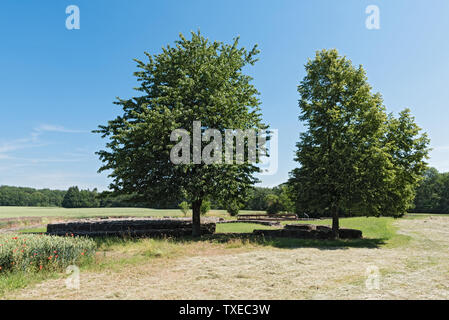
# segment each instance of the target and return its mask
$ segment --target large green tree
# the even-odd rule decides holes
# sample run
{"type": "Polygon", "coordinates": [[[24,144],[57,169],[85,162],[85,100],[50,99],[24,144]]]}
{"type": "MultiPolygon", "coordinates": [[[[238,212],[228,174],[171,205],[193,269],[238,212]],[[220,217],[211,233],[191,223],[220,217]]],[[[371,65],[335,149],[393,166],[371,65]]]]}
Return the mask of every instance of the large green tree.
{"type": "MultiPolygon", "coordinates": [[[[212,42],[205,38],[199,33],[193,33],[190,40],[181,35],[175,46],[166,46],[160,54],[152,55],[145,53],[148,59],[147,63],[137,60],[139,71],[134,73],[140,85],[137,89],[142,95],[124,100],[119,98],[116,103],[124,109],[122,114],[97,130],[104,138],[108,138],[107,149],[97,152],[104,164],[99,171],[109,170],[113,181],[110,187],[115,193],[126,193],[136,195],[136,199],[151,202],[156,200],[178,198],[185,199],[192,204],[193,220],[193,235],[200,235],[200,208],[205,198],[221,202],[232,201],[243,201],[252,185],[257,181],[252,175],[259,170],[253,163],[245,162],[241,164],[224,164],[219,161],[211,164],[199,163],[175,164],[170,161],[170,151],[177,141],[171,141],[171,133],[176,129],[183,128],[191,134],[193,121],[201,121],[201,131],[211,128],[217,129],[224,137],[225,129],[264,129],[268,128],[262,123],[259,107],[258,91],[251,83],[252,78],[243,73],[245,66],[255,64],[258,51],[256,46],[249,51],[239,47],[238,37],[231,45],[216,41],[212,42]]],[[[203,138],[201,149],[211,141],[203,138]]],[[[190,159],[195,159],[194,150],[190,148],[190,159]]],[[[219,158],[224,158],[224,147],[219,158]]],[[[217,148],[212,153],[221,153],[217,148]]]]}
{"type": "Polygon", "coordinates": [[[380,94],[372,93],[364,69],[360,66],[355,68],[347,58],[339,56],[337,49],[319,51],[313,60],[309,60],[305,67],[306,75],[298,87],[300,96],[299,106],[301,110],[300,120],[304,122],[307,130],[300,134],[300,140],[297,144],[296,160],[301,166],[292,171],[289,181],[298,213],[320,213],[332,216],[332,227],[334,236],[338,238],[339,214],[387,215],[400,216],[411,206],[415,188],[425,168],[428,140],[425,134],[419,135],[420,129],[414,122],[407,109],[401,112],[398,119],[386,114],[380,94]]]}

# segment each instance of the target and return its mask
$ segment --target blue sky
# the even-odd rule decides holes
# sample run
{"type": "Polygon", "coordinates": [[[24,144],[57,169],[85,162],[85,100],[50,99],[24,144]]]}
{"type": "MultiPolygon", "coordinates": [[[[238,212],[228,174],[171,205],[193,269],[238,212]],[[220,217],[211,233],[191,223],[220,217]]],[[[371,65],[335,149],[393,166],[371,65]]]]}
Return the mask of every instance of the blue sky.
{"type": "Polygon", "coordinates": [[[363,64],[374,90],[382,94],[389,112],[397,112],[406,107],[410,108],[420,126],[430,135],[432,148],[430,164],[441,171],[449,171],[449,92],[448,88],[449,78],[449,1],[445,0],[387,0],[303,1],[296,0],[264,1],[161,1],[63,0],[47,2],[6,0],[0,3],[0,184],[37,187],[64,188],[75,185],[85,188],[106,189],[109,182],[106,174],[97,174],[100,162],[94,153],[104,146],[104,141],[90,131],[119,114],[120,109],[112,103],[116,97],[127,98],[135,94],[132,88],[137,84],[132,74],[136,69],[133,58],[144,58],[143,52],[159,53],[162,46],[173,43],[180,32],[185,34],[198,29],[212,40],[230,42],[236,35],[240,35],[242,45],[249,47],[257,43],[261,51],[259,63],[248,70],[261,94],[262,110],[265,121],[279,130],[279,169],[276,175],[262,177],[262,186],[272,186],[284,182],[296,164],[293,160],[295,145],[302,127],[297,118],[299,114],[297,86],[304,75],[304,64],[318,49],[336,48],[356,64],[363,64]],[[72,4],[80,7],[80,30],[66,30],[66,7],[72,4]],[[367,5],[377,5],[380,9],[380,30],[368,30],[365,26],[367,5]]]}

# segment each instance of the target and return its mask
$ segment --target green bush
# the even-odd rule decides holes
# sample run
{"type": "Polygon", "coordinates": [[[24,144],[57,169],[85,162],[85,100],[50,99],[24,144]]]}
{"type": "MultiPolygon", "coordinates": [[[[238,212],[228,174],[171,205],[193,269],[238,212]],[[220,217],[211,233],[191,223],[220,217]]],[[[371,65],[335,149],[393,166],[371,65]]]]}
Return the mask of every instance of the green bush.
{"type": "Polygon", "coordinates": [[[180,209],[184,215],[184,217],[185,215],[186,217],[190,210],[190,208],[189,204],[185,201],[184,201],[180,203],[179,206],[180,209]]]}
{"type": "Polygon", "coordinates": [[[238,203],[234,202],[230,202],[232,203],[227,204],[226,209],[228,213],[232,216],[236,216],[239,212],[240,211],[240,207],[238,203]]]}
{"type": "Polygon", "coordinates": [[[266,197],[267,204],[267,208],[266,210],[268,214],[276,214],[282,211],[283,207],[278,196],[276,195],[271,194],[266,197]]]}
{"type": "Polygon", "coordinates": [[[280,212],[295,212],[295,205],[291,197],[291,189],[284,185],[277,188],[278,194],[268,194],[265,199],[266,203],[266,210],[268,214],[276,214],[280,212]]]}
{"type": "Polygon", "coordinates": [[[205,215],[209,210],[210,212],[211,206],[211,202],[208,200],[203,200],[203,201],[200,208],[200,213],[201,215],[205,215]]]}
{"type": "Polygon", "coordinates": [[[63,237],[43,235],[26,234],[16,235],[9,234],[7,235],[0,235],[0,272],[11,271],[26,271],[35,272],[43,269],[48,270],[61,270],[70,265],[80,263],[82,260],[93,256],[95,252],[96,244],[92,239],[77,237],[63,237]]]}

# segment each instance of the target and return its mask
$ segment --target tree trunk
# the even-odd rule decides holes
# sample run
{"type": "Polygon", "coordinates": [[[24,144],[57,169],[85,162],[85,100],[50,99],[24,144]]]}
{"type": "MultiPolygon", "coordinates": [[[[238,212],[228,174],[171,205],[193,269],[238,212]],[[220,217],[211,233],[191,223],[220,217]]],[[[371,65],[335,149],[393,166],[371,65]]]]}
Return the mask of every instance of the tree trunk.
{"type": "Polygon", "coordinates": [[[334,208],[332,211],[332,230],[334,240],[339,238],[339,221],[338,208],[334,208]]]}
{"type": "Polygon", "coordinates": [[[202,200],[197,200],[192,203],[192,236],[197,237],[201,236],[201,228],[200,213],[200,209],[202,202],[202,200]]]}

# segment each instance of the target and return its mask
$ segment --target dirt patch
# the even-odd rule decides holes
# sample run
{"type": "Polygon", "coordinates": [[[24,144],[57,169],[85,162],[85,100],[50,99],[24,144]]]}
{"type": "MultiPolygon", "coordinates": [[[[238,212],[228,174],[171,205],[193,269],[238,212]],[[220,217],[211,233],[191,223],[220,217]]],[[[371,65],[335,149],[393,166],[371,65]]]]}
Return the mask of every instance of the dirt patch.
{"type": "Polygon", "coordinates": [[[15,292],[14,298],[25,299],[223,299],[449,299],[449,217],[438,216],[421,219],[404,219],[396,221],[401,233],[408,235],[412,238],[407,247],[387,248],[335,248],[331,249],[305,248],[283,249],[269,247],[255,249],[249,252],[223,250],[212,255],[198,254],[194,256],[174,259],[149,259],[147,263],[105,272],[86,272],[81,274],[81,286],[79,290],[65,288],[65,279],[49,280],[30,288],[15,292]]]}
{"type": "Polygon", "coordinates": [[[22,217],[18,218],[0,218],[0,233],[6,233],[15,232],[19,230],[35,228],[40,228],[46,226],[50,222],[59,222],[64,220],[62,218],[48,217],[22,217]]]}
{"type": "Polygon", "coordinates": [[[46,225],[41,224],[37,224],[35,225],[27,225],[26,227],[22,226],[15,227],[11,228],[4,228],[0,229],[0,234],[3,233],[11,233],[22,230],[30,229],[41,228],[45,226],[46,225]]]}

